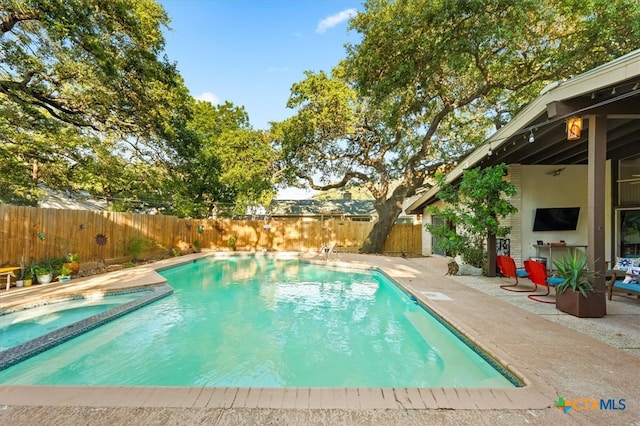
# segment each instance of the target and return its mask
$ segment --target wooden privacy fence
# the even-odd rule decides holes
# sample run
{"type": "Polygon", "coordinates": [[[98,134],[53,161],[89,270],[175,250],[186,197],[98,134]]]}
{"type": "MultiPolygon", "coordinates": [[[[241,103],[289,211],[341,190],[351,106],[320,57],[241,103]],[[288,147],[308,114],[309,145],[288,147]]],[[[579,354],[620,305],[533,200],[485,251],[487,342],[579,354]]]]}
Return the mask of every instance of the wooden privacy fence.
{"type": "MultiPolygon", "coordinates": [[[[333,219],[318,221],[288,220],[245,220],[181,219],[173,216],[147,215],[128,213],[97,211],[46,209],[18,206],[0,205],[0,265],[18,265],[22,257],[26,262],[64,256],[68,253],[78,253],[82,262],[104,260],[127,256],[126,245],[133,238],[142,237],[153,241],[156,250],[187,249],[198,239],[203,249],[229,250],[229,237],[235,237],[237,250],[272,251],[317,251],[325,244],[336,244],[336,251],[357,252],[374,224],[370,222],[355,222],[333,219]]],[[[396,224],[384,245],[384,253],[402,253],[419,255],[421,251],[421,225],[396,224]]]]}

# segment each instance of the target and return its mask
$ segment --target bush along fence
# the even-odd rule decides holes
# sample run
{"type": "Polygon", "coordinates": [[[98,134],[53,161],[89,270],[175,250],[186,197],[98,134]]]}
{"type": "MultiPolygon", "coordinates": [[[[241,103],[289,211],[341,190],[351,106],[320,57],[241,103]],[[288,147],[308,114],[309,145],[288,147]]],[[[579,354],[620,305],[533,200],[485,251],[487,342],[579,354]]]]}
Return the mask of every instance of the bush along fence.
{"type": "MultiPolygon", "coordinates": [[[[373,226],[372,222],[354,222],[336,219],[309,221],[298,219],[277,220],[185,219],[169,216],[99,211],[49,209],[20,206],[0,205],[0,265],[18,265],[22,262],[37,262],[42,259],[66,257],[71,253],[76,254],[83,263],[128,257],[134,259],[145,256],[184,252],[193,249],[237,250],[250,251],[294,251],[307,252],[318,251],[324,244],[335,244],[336,251],[357,252],[373,226]]],[[[421,225],[396,224],[384,245],[384,253],[420,255],[421,251],[421,225]]]]}

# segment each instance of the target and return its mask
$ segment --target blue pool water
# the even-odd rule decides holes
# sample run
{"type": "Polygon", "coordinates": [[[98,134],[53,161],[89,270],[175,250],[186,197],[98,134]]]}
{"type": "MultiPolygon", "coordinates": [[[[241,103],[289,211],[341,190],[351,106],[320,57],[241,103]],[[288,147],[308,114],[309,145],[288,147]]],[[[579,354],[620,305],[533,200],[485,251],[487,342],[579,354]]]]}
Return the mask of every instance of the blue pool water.
{"type": "Polygon", "coordinates": [[[173,294],[2,371],[0,382],[6,384],[262,387],[514,387],[513,383],[476,352],[466,345],[379,272],[342,271],[292,260],[277,260],[260,257],[232,257],[228,260],[207,259],[162,271],[174,290],[173,294]]]}
{"type": "Polygon", "coordinates": [[[139,293],[129,293],[125,294],[111,295],[100,297],[92,297],[80,298],[50,303],[31,308],[0,315],[0,351],[6,350],[87,318],[128,302],[140,296],[139,293]]]}

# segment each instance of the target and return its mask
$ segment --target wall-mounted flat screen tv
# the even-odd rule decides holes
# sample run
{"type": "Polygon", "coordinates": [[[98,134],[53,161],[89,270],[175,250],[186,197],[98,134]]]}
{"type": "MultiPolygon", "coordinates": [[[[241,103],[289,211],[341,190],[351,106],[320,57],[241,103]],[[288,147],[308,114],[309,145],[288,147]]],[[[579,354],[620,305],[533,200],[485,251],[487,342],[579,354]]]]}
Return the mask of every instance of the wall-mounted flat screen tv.
{"type": "Polygon", "coordinates": [[[576,230],[577,226],[580,208],[578,207],[566,207],[562,208],[537,208],[536,211],[534,220],[533,231],[559,231],[576,230]]]}

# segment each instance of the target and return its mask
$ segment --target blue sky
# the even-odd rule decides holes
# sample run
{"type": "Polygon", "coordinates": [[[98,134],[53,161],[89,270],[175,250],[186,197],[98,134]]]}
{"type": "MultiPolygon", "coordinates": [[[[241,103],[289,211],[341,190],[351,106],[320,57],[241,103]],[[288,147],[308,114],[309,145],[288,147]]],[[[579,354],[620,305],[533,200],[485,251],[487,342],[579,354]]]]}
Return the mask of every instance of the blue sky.
{"type": "Polygon", "coordinates": [[[270,121],[280,121],[292,115],[294,111],[286,108],[291,85],[303,79],[305,70],[330,72],[346,55],[344,47],[346,42],[356,43],[359,35],[347,29],[347,19],[363,6],[360,1],[327,0],[158,0],[171,18],[171,31],[166,32],[166,53],[171,61],[175,61],[188,89],[195,98],[208,100],[214,103],[229,101],[238,106],[244,106],[254,129],[268,129],[270,121]]]}

